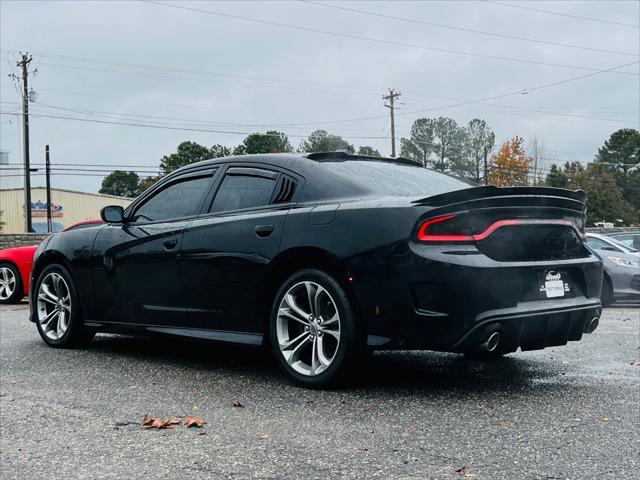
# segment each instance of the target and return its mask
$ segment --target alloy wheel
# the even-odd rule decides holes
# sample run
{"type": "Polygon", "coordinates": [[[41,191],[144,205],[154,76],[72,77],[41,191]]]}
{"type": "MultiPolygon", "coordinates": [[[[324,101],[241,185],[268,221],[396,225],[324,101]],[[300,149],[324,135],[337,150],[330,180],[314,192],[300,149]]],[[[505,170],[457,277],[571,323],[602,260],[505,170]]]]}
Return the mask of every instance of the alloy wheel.
{"type": "Polygon", "coordinates": [[[278,310],[276,324],[276,333],[280,351],[288,365],[298,373],[309,376],[315,376],[326,370],[331,364],[335,357],[339,347],[341,330],[340,317],[335,303],[329,292],[319,284],[311,281],[302,281],[289,288],[282,298],[278,310]]]}
{"type": "Polygon", "coordinates": [[[0,300],[6,300],[10,298],[13,294],[15,290],[16,286],[16,279],[14,273],[10,268],[6,267],[0,267],[0,300]]]}
{"type": "Polygon", "coordinates": [[[69,327],[71,312],[71,301],[69,288],[65,280],[59,273],[51,272],[44,277],[39,286],[37,298],[37,308],[38,322],[40,323],[42,331],[49,339],[58,340],[63,336],[69,327]]]}

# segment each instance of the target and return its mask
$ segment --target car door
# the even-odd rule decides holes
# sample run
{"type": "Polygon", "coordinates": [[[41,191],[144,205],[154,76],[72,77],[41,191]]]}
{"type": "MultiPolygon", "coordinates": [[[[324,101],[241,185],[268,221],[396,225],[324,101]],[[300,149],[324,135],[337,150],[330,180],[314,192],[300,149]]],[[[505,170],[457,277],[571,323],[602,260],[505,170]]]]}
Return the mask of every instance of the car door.
{"type": "MultiPolygon", "coordinates": [[[[187,305],[187,317],[191,327],[211,330],[232,332],[260,332],[264,301],[262,295],[266,285],[265,279],[269,264],[279,251],[280,242],[286,215],[295,201],[302,179],[273,167],[233,165],[229,167],[221,178],[203,215],[189,224],[185,230],[183,238],[181,267],[187,305]]],[[[220,337],[228,340],[234,340],[228,335],[220,337]]],[[[249,341],[245,338],[237,341],[249,341]]]]}
{"type": "Polygon", "coordinates": [[[186,224],[198,214],[209,191],[215,171],[211,169],[185,173],[162,182],[140,201],[133,204],[126,212],[126,221],[122,224],[110,224],[101,230],[94,244],[94,255],[101,257],[94,270],[94,285],[98,304],[104,321],[122,324],[141,325],[170,325],[179,324],[185,309],[185,300],[180,275],[179,259],[183,230],[186,224]]]}

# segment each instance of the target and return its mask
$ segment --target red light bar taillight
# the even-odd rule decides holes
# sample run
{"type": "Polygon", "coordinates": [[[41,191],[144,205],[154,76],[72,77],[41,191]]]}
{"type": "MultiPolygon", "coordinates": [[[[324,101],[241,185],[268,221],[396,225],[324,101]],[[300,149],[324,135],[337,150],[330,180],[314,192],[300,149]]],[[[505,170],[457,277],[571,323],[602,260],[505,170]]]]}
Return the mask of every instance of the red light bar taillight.
{"type": "Polygon", "coordinates": [[[508,226],[533,225],[560,225],[569,226],[575,229],[581,239],[583,235],[571,221],[560,219],[506,219],[496,221],[485,228],[482,232],[475,234],[457,233],[454,228],[450,230],[439,228],[445,226],[441,224],[459,216],[455,214],[429,219],[423,222],[418,230],[417,240],[427,242],[473,242],[483,240],[491,236],[494,232],[500,228],[508,226]]]}
{"type": "Polygon", "coordinates": [[[424,221],[421,225],[418,231],[417,237],[419,241],[434,242],[467,242],[475,240],[472,235],[460,234],[453,232],[434,232],[434,226],[443,223],[458,216],[454,214],[455,215],[448,215],[434,218],[424,221]]]}

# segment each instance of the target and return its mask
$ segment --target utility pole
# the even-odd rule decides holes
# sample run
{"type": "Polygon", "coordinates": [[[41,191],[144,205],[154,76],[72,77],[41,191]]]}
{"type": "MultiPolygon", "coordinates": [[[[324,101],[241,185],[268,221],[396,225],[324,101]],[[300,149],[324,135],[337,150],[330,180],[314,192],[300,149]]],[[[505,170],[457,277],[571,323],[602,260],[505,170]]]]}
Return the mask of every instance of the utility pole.
{"type": "Polygon", "coordinates": [[[28,67],[33,58],[27,53],[21,55],[21,60],[17,62],[17,66],[21,67],[22,73],[23,95],[22,93],[23,125],[23,142],[24,170],[24,190],[25,212],[25,229],[27,233],[32,232],[31,203],[31,196],[29,142],[29,128],[28,105],[29,101],[28,78],[28,67]]]}
{"type": "Polygon", "coordinates": [[[49,145],[46,145],[45,150],[45,166],[46,188],[46,194],[47,216],[47,232],[50,233],[52,232],[52,213],[51,196],[50,173],[50,154],[49,145]]]}
{"type": "Polygon", "coordinates": [[[486,146],[484,148],[484,185],[488,185],[488,167],[487,160],[488,150],[486,146]]]}
{"type": "Polygon", "coordinates": [[[396,157],[395,138],[395,127],[394,110],[395,108],[394,103],[395,99],[399,97],[401,93],[389,88],[389,94],[382,97],[384,101],[385,100],[389,101],[388,105],[385,102],[385,107],[390,108],[391,130],[391,157],[396,157]]]}

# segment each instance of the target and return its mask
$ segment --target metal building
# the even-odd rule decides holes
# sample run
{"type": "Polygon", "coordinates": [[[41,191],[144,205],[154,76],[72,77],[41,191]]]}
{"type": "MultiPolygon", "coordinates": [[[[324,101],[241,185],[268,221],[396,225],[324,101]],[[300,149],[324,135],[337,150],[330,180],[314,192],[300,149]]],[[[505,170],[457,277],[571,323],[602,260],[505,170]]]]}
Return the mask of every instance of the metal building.
{"type": "MultiPolygon", "coordinates": [[[[108,205],[120,205],[126,208],[134,199],[108,195],[61,189],[51,189],[53,231],[57,232],[70,225],[80,221],[99,218],[101,208],[108,205]]],[[[0,233],[24,233],[24,188],[10,188],[8,189],[0,189],[0,209],[2,213],[0,217],[0,233]]],[[[46,189],[42,187],[33,187],[31,191],[32,225],[34,230],[39,233],[47,233],[47,218],[46,189]]]]}

